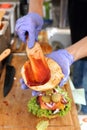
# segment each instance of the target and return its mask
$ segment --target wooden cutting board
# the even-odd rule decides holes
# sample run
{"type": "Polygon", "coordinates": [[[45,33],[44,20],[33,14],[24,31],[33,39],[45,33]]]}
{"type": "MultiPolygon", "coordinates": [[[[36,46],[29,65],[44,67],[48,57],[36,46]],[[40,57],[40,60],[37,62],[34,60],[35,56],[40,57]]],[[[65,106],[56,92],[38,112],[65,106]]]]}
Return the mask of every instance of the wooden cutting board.
{"type": "MultiPolygon", "coordinates": [[[[28,113],[27,108],[27,103],[28,101],[31,97],[31,91],[30,89],[26,90],[22,90],[20,86],[20,82],[19,81],[21,77],[21,68],[24,63],[27,59],[26,55],[14,55],[11,64],[14,65],[14,66],[16,70],[16,74],[14,78],[14,81],[13,86],[10,92],[7,96],[8,97],[3,97],[3,88],[5,73],[5,67],[2,74],[2,75],[0,79],[0,130],[36,130],[36,126],[39,122],[39,121],[43,120],[43,118],[40,118],[42,119],[36,117],[30,113],[28,113]]],[[[73,101],[71,90],[68,82],[64,87],[65,87],[66,91],[68,91],[69,95],[72,99],[72,105],[71,110],[66,116],[62,117],[58,117],[55,119],[50,119],[49,121],[49,125],[47,129],[48,130],[80,130],[79,122],[78,120],[77,113],[75,105],[73,101]]],[[[44,120],[48,120],[46,119],[44,119],[44,120]]]]}

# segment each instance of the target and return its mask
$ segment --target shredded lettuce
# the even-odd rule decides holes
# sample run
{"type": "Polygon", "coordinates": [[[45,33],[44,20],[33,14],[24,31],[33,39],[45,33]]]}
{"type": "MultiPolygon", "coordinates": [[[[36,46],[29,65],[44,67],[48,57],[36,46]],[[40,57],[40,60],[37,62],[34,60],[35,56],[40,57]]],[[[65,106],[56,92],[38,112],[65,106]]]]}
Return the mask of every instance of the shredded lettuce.
{"type": "MultiPolygon", "coordinates": [[[[54,115],[51,110],[41,109],[39,105],[37,103],[37,97],[33,96],[35,97],[33,97],[29,100],[27,105],[28,107],[28,112],[31,112],[32,114],[38,116],[36,117],[41,117],[46,116],[44,117],[50,118],[50,116],[54,115]]],[[[58,89],[59,92],[62,93],[67,100],[69,102],[65,105],[67,106],[63,109],[65,110],[61,110],[57,113],[59,116],[63,116],[67,114],[66,113],[70,110],[71,106],[71,100],[68,95],[67,92],[62,89],[58,87],[59,88],[55,88],[58,89]]]]}

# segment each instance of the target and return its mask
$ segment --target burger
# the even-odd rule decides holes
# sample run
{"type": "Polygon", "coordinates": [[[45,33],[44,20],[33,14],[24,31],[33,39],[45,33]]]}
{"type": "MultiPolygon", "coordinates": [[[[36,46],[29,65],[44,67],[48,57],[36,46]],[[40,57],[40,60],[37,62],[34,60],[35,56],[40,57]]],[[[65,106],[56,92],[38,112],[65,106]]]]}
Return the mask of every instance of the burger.
{"type": "Polygon", "coordinates": [[[38,91],[38,96],[35,96],[30,99],[28,103],[28,111],[37,116],[37,117],[41,117],[54,118],[58,116],[59,115],[63,116],[64,115],[70,110],[71,101],[67,93],[62,89],[57,86],[61,81],[64,77],[64,75],[60,66],[52,59],[45,57],[39,44],[37,42],[34,47],[34,48],[31,49],[27,48],[27,53],[29,60],[25,62],[25,63],[22,68],[21,71],[22,76],[25,83],[29,88],[33,90],[38,91]]]}
{"type": "MultiPolygon", "coordinates": [[[[44,84],[36,86],[30,86],[29,87],[28,82],[26,77],[28,76],[24,73],[25,71],[24,65],[22,68],[22,76],[26,84],[29,88],[33,90],[38,91],[38,96],[35,96],[31,97],[31,98],[28,102],[27,106],[28,108],[28,112],[29,112],[38,117],[45,117],[50,119],[51,118],[56,118],[58,116],[62,116],[66,115],[69,111],[71,107],[71,99],[69,97],[68,93],[62,88],[56,85],[58,84],[62,81],[61,80],[64,76],[60,67],[56,62],[51,59],[47,58],[46,60],[50,69],[51,75],[50,79],[44,84]]],[[[28,63],[29,65],[29,60],[28,63]]]]}
{"type": "Polygon", "coordinates": [[[68,95],[68,93],[64,90],[60,88],[59,87],[58,85],[57,87],[53,88],[55,89],[46,90],[48,91],[43,91],[38,94],[38,96],[35,96],[30,99],[27,105],[28,107],[28,112],[29,112],[38,117],[54,118],[59,117],[57,116],[62,116],[66,115],[69,111],[71,107],[71,100],[68,95]]]}

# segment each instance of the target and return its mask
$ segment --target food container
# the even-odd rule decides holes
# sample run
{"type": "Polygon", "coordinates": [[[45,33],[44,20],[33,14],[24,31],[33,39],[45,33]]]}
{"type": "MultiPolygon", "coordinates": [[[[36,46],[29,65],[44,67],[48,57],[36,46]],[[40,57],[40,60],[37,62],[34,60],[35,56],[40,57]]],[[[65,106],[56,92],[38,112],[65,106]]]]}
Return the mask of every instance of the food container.
{"type": "Polygon", "coordinates": [[[0,10],[4,10],[10,13],[10,22],[11,30],[11,34],[14,34],[14,31],[16,19],[16,3],[14,2],[0,2],[0,10]]]}
{"type": "Polygon", "coordinates": [[[0,27],[0,54],[7,48],[9,47],[11,38],[10,30],[9,26],[9,22],[7,21],[2,21],[0,27]]]}

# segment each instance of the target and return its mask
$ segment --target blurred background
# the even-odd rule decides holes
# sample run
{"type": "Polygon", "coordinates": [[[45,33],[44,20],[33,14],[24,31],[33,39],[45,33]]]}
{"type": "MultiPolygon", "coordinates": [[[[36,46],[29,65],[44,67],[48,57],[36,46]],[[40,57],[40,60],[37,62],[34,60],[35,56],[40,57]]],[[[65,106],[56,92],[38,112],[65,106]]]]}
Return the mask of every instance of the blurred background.
{"type": "MultiPolygon", "coordinates": [[[[43,12],[44,24],[43,29],[46,30],[48,37],[49,42],[52,46],[57,49],[58,48],[62,48],[66,47],[71,44],[70,33],[68,21],[67,12],[67,0],[45,0],[43,6],[43,12]],[[55,47],[54,46],[55,44],[55,47]]],[[[12,44],[14,36],[15,36],[14,27],[15,29],[15,23],[18,18],[23,16],[28,13],[28,8],[29,0],[0,0],[0,13],[3,13],[4,10],[4,13],[2,17],[1,21],[4,22],[5,26],[6,26],[5,28],[3,27],[0,34],[0,53],[10,44],[12,44]],[[3,42],[2,48],[1,46],[2,40],[3,42]],[[5,37],[4,35],[5,33],[5,37]]]]}

